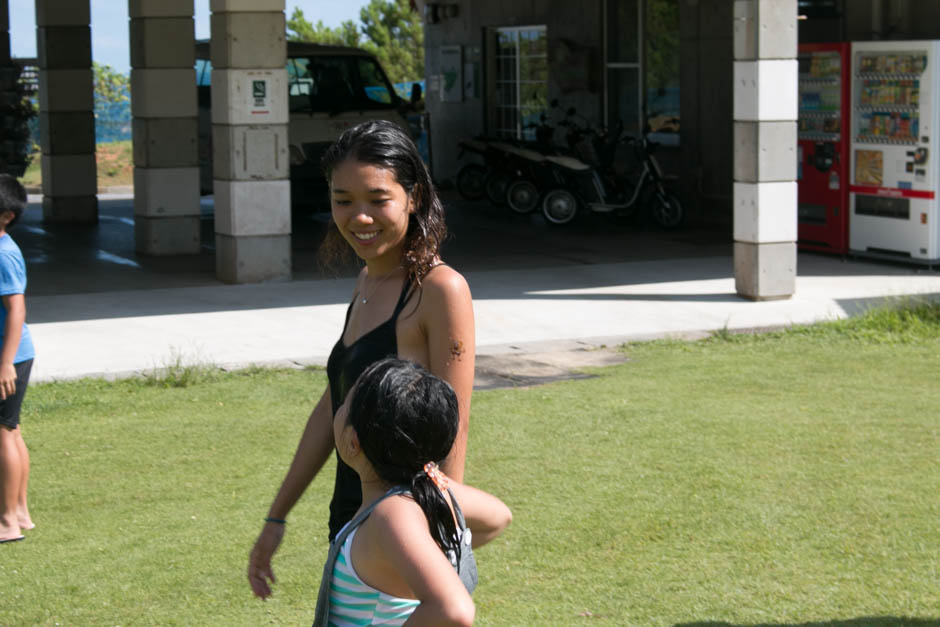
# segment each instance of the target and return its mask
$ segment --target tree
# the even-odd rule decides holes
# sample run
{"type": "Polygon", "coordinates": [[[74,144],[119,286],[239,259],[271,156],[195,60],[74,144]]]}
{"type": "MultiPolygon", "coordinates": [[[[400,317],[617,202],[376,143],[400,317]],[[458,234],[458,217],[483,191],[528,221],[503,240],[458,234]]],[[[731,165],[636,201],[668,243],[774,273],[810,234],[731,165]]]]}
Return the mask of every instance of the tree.
{"type": "Polygon", "coordinates": [[[393,83],[417,80],[424,77],[424,40],[422,20],[417,12],[411,10],[409,0],[373,0],[359,11],[363,33],[371,45],[370,50],[379,60],[388,73],[393,83]]]}
{"type": "Polygon", "coordinates": [[[128,76],[117,71],[113,67],[93,62],[94,86],[95,99],[108,103],[125,103],[130,101],[130,82],[128,76]]]}
{"type": "Polygon", "coordinates": [[[308,21],[300,9],[296,8],[287,23],[289,40],[359,47],[375,55],[385,69],[393,83],[418,80],[424,77],[424,42],[422,21],[417,12],[411,10],[409,0],[372,0],[360,10],[360,23],[358,27],[351,21],[346,21],[336,28],[327,27],[319,20],[315,26],[308,21]]]}
{"type": "Polygon", "coordinates": [[[314,26],[306,19],[302,10],[295,7],[293,14],[286,22],[289,41],[304,41],[330,45],[361,47],[359,32],[354,22],[350,20],[344,21],[338,28],[331,28],[323,24],[322,20],[318,20],[314,26]]]}
{"type": "Polygon", "coordinates": [[[125,139],[129,136],[131,121],[130,98],[130,83],[129,76],[121,73],[108,65],[103,65],[93,62],[94,100],[94,111],[97,141],[113,141],[121,139],[125,139]]]}

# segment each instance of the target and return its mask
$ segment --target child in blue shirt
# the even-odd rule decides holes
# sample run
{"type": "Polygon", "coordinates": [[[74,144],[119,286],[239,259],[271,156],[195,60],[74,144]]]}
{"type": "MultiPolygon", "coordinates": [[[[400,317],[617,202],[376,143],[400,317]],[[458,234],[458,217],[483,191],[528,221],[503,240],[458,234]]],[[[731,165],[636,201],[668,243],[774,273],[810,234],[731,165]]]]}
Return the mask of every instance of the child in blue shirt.
{"type": "Polygon", "coordinates": [[[6,174],[0,174],[0,300],[3,304],[0,308],[0,544],[24,540],[22,531],[34,528],[27,506],[27,487],[29,471],[29,455],[19,427],[20,409],[27,386],[34,356],[34,350],[29,330],[25,323],[25,299],[26,279],[25,262],[19,247],[6,232],[21,216],[27,205],[26,191],[15,178],[6,174]]]}

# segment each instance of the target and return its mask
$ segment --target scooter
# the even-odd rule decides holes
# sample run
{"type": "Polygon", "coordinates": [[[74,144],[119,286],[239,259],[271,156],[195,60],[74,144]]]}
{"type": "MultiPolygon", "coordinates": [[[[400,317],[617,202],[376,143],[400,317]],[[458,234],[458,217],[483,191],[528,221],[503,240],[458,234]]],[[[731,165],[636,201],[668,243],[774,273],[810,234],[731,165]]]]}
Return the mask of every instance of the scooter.
{"type": "Polygon", "coordinates": [[[675,229],[684,221],[684,210],[678,196],[667,187],[667,179],[653,153],[657,145],[645,135],[638,137],[620,137],[620,127],[608,135],[569,123],[570,127],[568,135],[569,144],[578,150],[583,159],[572,162],[559,157],[545,158],[555,166],[556,184],[547,190],[542,199],[541,207],[544,217],[552,224],[567,224],[575,218],[581,206],[598,213],[609,213],[621,217],[629,216],[642,208],[648,209],[655,223],[665,229],[675,229]],[[635,166],[626,172],[615,171],[614,163],[617,146],[622,143],[629,147],[635,159],[635,166]]]}

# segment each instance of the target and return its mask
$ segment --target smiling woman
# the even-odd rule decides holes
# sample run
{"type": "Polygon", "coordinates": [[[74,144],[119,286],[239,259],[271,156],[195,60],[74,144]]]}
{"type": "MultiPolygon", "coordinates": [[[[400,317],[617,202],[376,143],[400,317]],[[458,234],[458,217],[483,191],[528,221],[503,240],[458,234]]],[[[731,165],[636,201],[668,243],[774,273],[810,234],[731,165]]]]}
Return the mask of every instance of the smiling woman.
{"type": "MultiPolygon", "coordinates": [[[[292,463],[268,513],[267,521],[252,551],[248,573],[253,592],[263,598],[270,596],[271,560],[283,536],[286,516],[333,451],[333,416],[342,405],[354,381],[372,364],[390,355],[416,362],[451,385],[456,395],[460,418],[455,441],[442,466],[447,475],[462,482],[474,371],[474,322],[470,290],[462,275],[443,263],[439,251],[446,233],[443,209],[427,170],[410,138],[399,126],[385,120],[363,123],[346,131],[324,155],[323,166],[330,185],[330,202],[334,226],[325,245],[332,256],[349,249],[366,265],[358,277],[341,336],[334,347],[327,365],[328,385],[308,421],[292,463]]],[[[331,540],[363,505],[359,476],[338,457],[329,524],[331,540]]]]}

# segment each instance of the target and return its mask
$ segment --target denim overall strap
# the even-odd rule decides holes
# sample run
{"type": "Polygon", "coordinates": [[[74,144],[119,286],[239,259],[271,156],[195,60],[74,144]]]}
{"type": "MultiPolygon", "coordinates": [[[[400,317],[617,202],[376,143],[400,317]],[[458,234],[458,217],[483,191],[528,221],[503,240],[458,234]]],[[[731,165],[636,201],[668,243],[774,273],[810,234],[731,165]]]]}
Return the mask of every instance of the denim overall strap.
{"type": "Polygon", "coordinates": [[[343,527],[331,543],[328,555],[321,579],[313,627],[326,627],[328,623],[330,600],[330,591],[335,563],[338,555],[349,534],[361,524],[372,512],[379,503],[391,496],[410,492],[409,488],[402,486],[395,486],[384,495],[375,501],[343,527]]]}

